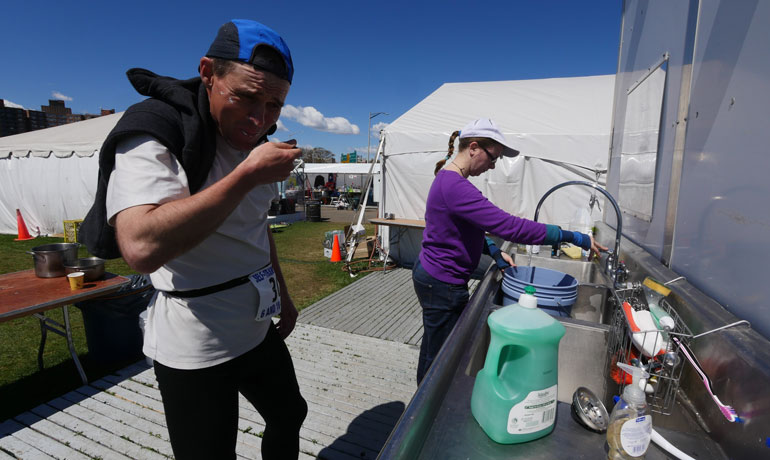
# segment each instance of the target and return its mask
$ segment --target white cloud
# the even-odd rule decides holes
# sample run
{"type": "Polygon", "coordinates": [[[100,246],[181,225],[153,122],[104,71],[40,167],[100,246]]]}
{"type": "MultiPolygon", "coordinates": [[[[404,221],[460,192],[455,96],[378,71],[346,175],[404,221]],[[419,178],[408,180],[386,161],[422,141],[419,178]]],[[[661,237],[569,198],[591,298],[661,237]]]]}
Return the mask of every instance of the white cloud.
{"type": "Polygon", "coordinates": [[[4,100],[4,103],[5,107],[12,108],[18,108],[23,109],[25,108],[21,105],[20,105],[8,100],[4,100]]]}
{"type": "Polygon", "coordinates": [[[279,119],[276,124],[277,126],[277,131],[289,131],[287,127],[283,124],[281,120],[279,119]]]}
{"type": "Polygon", "coordinates": [[[52,97],[56,100],[71,101],[74,99],[61,93],[57,91],[52,91],[52,97]]]}
{"type": "Polygon", "coordinates": [[[282,116],[296,121],[304,126],[310,127],[318,130],[338,134],[360,134],[359,126],[351,123],[343,117],[326,117],[320,112],[312,106],[306,107],[287,105],[282,108],[282,116]]]}
{"type": "Polygon", "coordinates": [[[379,122],[377,123],[371,127],[371,131],[370,134],[373,139],[377,142],[380,140],[381,136],[381,131],[385,129],[389,126],[389,123],[383,122],[379,122]]]}
{"type": "Polygon", "coordinates": [[[379,136],[380,131],[386,129],[389,125],[389,123],[383,122],[379,122],[372,126],[371,131],[376,137],[380,137],[379,136]]]}

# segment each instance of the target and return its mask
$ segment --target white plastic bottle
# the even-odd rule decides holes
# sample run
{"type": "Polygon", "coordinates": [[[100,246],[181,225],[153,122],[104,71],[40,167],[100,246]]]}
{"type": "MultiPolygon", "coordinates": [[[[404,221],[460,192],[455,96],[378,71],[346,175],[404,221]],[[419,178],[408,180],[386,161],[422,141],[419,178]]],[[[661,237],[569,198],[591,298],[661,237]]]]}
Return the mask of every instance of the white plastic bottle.
{"type": "Polygon", "coordinates": [[[643,389],[649,374],[640,368],[622,363],[617,363],[619,367],[632,376],[632,384],[626,386],[621,397],[612,410],[609,421],[607,433],[607,440],[609,448],[608,458],[612,460],[621,459],[643,459],[650,442],[652,433],[652,420],[643,389]]]}
{"type": "MultiPolygon", "coordinates": [[[[576,210],[569,225],[571,231],[575,231],[591,235],[592,231],[593,223],[591,219],[591,215],[588,209],[581,207],[576,210]]],[[[587,258],[591,252],[582,249],[582,254],[583,258],[587,258]]]]}

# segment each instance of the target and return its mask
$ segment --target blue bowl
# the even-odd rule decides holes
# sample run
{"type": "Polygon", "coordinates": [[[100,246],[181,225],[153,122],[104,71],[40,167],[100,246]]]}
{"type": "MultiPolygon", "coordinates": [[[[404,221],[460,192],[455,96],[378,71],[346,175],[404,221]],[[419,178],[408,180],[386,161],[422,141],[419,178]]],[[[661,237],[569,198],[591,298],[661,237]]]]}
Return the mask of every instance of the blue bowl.
{"type": "Polygon", "coordinates": [[[538,306],[553,316],[569,317],[571,313],[571,308],[577,297],[577,281],[574,277],[561,272],[540,267],[520,266],[506,268],[502,282],[503,296],[503,305],[515,304],[527,286],[533,286],[535,290],[535,296],[538,301],[538,306]]]}

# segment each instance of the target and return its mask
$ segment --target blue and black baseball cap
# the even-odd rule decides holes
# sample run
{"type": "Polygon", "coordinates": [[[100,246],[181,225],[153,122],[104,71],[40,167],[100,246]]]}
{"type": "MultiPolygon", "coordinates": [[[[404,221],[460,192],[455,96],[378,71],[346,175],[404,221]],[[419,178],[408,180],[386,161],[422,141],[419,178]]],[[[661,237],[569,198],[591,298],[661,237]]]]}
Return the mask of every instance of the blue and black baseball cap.
{"type": "Polygon", "coordinates": [[[270,72],[291,83],[294,71],[290,50],[282,38],[272,29],[258,22],[251,20],[235,19],[222,25],[208,51],[205,56],[248,63],[258,69],[270,72]]]}

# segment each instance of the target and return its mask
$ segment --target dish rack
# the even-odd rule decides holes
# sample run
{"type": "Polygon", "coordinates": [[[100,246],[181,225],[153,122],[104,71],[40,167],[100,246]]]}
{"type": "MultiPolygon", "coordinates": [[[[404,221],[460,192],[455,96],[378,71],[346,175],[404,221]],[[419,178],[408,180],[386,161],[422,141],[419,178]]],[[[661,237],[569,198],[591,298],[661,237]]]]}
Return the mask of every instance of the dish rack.
{"type": "Polygon", "coordinates": [[[681,344],[689,345],[693,334],[665,297],[657,304],[672,318],[674,325],[670,330],[663,332],[659,330],[649,330],[633,333],[623,308],[624,301],[628,303],[632,309],[638,311],[648,309],[644,293],[640,285],[635,285],[626,289],[616,290],[610,301],[614,303],[610,326],[609,343],[606,367],[609,371],[611,379],[619,385],[619,395],[627,384],[631,384],[631,377],[615,364],[619,362],[643,367],[649,374],[645,391],[651,411],[669,416],[675,401],[681,375],[686,362],[681,352],[681,344]],[[661,342],[660,351],[653,356],[646,356],[634,342],[634,337],[644,345],[650,341],[658,348],[657,344],[661,342]],[[675,336],[679,341],[673,340],[675,336]]]}

